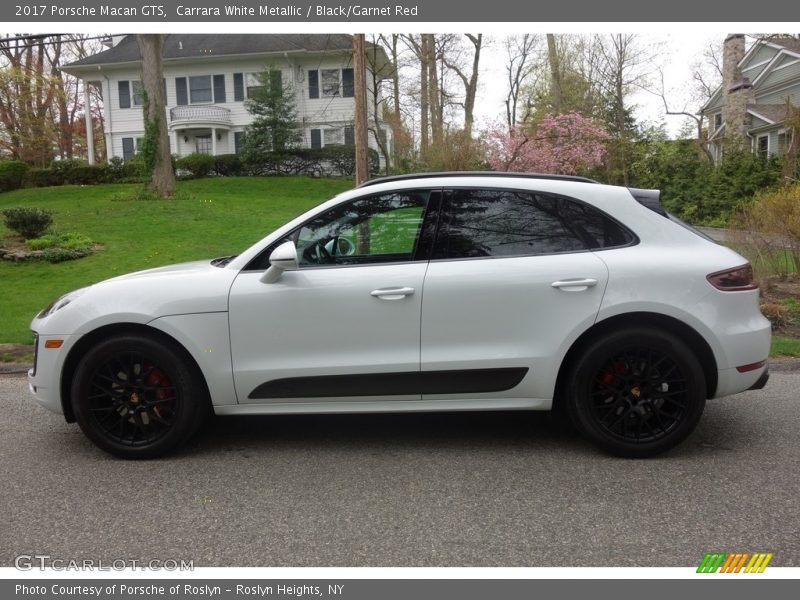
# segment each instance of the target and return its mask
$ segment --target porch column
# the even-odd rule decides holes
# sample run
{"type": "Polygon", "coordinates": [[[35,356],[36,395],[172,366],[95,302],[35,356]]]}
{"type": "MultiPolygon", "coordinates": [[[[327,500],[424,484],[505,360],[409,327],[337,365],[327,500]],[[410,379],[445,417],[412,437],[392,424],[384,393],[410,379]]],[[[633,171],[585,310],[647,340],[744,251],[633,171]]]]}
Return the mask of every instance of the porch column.
{"type": "Polygon", "coordinates": [[[212,128],[211,131],[212,150],[211,153],[214,156],[218,155],[217,154],[217,147],[216,128],[212,128]]]}
{"type": "Polygon", "coordinates": [[[90,165],[95,165],[95,155],[93,133],[94,135],[91,112],[89,88],[89,81],[84,81],[84,103],[85,121],[88,161],[90,165]]]}
{"type": "Polygon", "coordinates": [[[181,156],[180,149],[179,134],[178,130],[173,130],[172,133],[173,144],[172,147],[172,153],[177,154],[175,155],[181,156]]]}

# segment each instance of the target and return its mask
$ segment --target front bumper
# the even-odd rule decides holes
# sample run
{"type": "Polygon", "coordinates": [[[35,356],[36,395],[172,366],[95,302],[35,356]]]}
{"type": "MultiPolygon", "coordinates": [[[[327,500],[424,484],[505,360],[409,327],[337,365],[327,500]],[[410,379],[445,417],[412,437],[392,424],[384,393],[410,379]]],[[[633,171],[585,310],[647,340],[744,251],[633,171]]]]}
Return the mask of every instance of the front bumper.
{"type": "Polygon", "coordinates": [[[36,402],[48,410],[58,414],[64,414],[61,398],[61,375],[66,357],[79,336],[62,335],[50,336],[41,334],[36,337],[35,360],[34,367],[28,371],[28,381],[29,389],[36,402]],[[60,348],[46,348],[45,343],[51,339],[64,340],[60,348]]]}

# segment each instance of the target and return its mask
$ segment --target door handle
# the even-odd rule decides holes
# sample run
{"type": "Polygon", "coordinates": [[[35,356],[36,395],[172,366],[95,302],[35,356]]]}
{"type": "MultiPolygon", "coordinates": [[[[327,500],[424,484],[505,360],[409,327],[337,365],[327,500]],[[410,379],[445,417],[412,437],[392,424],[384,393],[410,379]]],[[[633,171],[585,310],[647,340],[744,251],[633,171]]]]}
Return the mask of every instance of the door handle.
{"type": "Polygon", "coordinates": [[[413,295],[416,289],[409,287],[392,287],[390,288],[383,288],[374,290],[369,294],[372,296],[382,300],[399,300],[407,296],[413,295]]]}
{"type": "Polygon", "coordinates": [[[591,287],[597,286],[598,280],[591,278],[574,278],[572,279],[568,279],[556,281],[551,284],[552,287],[563,290],[563,291],[572,292],[584,291],[591,287]]]}

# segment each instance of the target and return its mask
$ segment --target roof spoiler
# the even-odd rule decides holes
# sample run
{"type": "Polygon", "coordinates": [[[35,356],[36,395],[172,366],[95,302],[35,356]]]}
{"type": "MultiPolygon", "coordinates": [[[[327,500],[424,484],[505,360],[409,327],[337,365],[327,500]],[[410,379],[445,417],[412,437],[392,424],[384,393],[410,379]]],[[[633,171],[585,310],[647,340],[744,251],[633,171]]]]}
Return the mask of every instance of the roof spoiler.
{"type": "Polygon", "coordinates": [[[668,217],[667,213],[661,205],[660,200],[660,190],[650,189],[628,188],[629,191],[632,195],[640,204],[662,216],[668,217]]]}

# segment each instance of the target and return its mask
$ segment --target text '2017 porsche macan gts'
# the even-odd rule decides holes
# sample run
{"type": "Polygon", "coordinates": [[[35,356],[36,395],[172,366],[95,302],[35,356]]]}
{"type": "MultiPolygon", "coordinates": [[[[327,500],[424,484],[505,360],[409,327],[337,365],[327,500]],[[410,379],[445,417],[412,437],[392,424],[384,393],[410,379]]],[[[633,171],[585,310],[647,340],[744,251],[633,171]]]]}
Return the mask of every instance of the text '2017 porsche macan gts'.
{"type": "Polygon", "coordinates": [[[707,400],[765,386],[771,325],[759,312],[759,293],[749,263],[737,253],[702,236],[661,209],[658,191],[602,185],[582,178],[491,173],[437,173],[375,180],[340,195],[288,223],[237,256],[157,268],[111,279],[61,296],[33,319],[37,356],[29,377],[30,389],[41,404],[75,422],[98,447],[127,459],[159,456],[186,441],[208,416],[314,413],[564,409],[579,430],[599,447],[615,455],[645,457],[671,449],[694,431],[707,400]]]}

